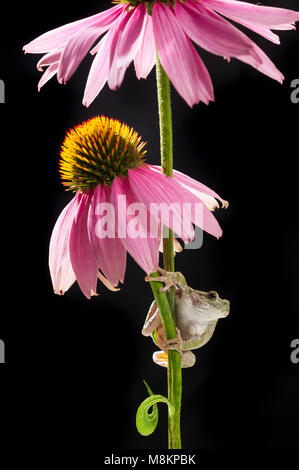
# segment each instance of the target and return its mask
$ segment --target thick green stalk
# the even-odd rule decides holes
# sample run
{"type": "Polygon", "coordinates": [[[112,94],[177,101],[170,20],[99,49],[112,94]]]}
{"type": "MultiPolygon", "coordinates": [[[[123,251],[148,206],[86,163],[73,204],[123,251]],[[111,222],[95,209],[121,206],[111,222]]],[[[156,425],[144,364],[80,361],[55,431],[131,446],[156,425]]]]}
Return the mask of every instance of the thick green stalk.
{"type": "MultiPolygon", "coordinates": [[[[160,133],[160,146],[162,173],[172,178],[173,162],[172,118],[171,108],[170,87],[170,82],[156,54],[156,69],[160,133]]],[[[180,419],[182,386],[182,377],[180,355],[177,351],[173,350],[168,352],[168,399],[172,402],[175,407],[175,413],[168,418],[168,423],[169,449],[181,449],[180,419]]],[[[159,306],[159,302],[157,301],[161,315],[167,339],[171,339],[176,337],[175,322],[175,295],[173,287],[168,294],[168,299],[171,315],[171,320],[169,317],[169,312],[166,306],[159,306]]],[[[174,256],[173,233],[170,229],[168,236],[163,239],[163,246],[164,268],[168,271],[174,271],[174,256]]]]}

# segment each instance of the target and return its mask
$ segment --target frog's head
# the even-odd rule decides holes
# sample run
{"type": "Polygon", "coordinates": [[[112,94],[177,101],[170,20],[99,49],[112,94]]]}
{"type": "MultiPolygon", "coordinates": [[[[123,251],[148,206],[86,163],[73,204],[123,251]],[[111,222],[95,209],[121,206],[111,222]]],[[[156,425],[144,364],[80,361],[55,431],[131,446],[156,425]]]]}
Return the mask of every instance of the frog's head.
{"type": "Polygon", "coordinates": [[[212,307],[217,310],[219,314],[219,318],[223,318],[227,316],[229,314],[230,308],[230,303],[229,301],[225,299],[221,299],[216,291],[211,291],[206,293],[206,300],[209,304],[212,307]]]}

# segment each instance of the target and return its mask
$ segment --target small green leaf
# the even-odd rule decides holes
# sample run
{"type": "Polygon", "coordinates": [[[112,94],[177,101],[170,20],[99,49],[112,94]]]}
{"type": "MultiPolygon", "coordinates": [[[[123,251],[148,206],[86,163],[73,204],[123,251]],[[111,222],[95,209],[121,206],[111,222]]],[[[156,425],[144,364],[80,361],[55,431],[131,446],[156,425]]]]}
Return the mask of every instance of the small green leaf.
{"type": "Polygon", "coordinates": [[[153,433],[156,428],[158,421],[158,410],[157,403],[161,402],[167,404],[169,409],[169,413],[173,414],[175,410],[174,406],[167,398],[162,395],[154,395],[147,383],[144,381],[146,387],[150,396],[142,402],[137,411],[136,416],[136,426],[139,433],[144,436],[147,436],[153,433]],[[153,410],[150,413],[150,408],[153,410]]]}

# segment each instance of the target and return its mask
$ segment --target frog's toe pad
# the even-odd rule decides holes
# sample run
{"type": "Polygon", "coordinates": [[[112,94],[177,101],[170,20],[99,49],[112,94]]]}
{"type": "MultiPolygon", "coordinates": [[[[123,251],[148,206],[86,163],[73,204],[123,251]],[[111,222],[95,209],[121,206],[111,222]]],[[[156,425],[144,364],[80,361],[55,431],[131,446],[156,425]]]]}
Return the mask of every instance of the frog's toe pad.
{"type": "Polygon", "coordinates": [[[182,356],[181,359],[181,367],[183,368],[187,368],[191,367],[195,364],[196,360],[196,356],[190,351],[185,351],[182,356]]]}
{"type": "MultiPolygon", "coordinates": [[[[183,368],[187,368],[191,367],[195,364],[196,358],[194,354],[190,351],[186,351],[181,354],[181,367],[183,368]]],[[[164,367],[168,367],[168,358],[167,354],[163,351],[156,351],[153,355],[153,360],[156,364],[161,366],[164,367]]]]}
{"type": "Polygon", "coordinates": [[[163,351],[155,351],[153,355],[153,360],[156,364],[161,366],[163,367],[167,367],[168,365],[168,358],[167,353],[166,353],[163,351]]]}

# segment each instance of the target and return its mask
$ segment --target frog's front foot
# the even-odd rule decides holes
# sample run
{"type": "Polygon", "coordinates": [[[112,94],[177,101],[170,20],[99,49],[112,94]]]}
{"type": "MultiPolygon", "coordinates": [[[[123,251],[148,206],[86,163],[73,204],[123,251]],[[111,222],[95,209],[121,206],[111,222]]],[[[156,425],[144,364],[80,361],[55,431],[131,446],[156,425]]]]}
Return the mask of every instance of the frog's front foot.
{"type": "Polygon", "coordinates": [[[168,291],[171,287],[175,287],[175,289],[180,291],[183,288],[187,286],[185,278],[182,273],[178,272],[169,272],[163,269],[158,267],[157,271],[161,274],[161,276],[155,277],[147,276],[145,277],[145,281],[150,282],[155,281],[164,283],[165,285],[159,289],[161,291],[159,292],[164,292],[168,291]]]}

